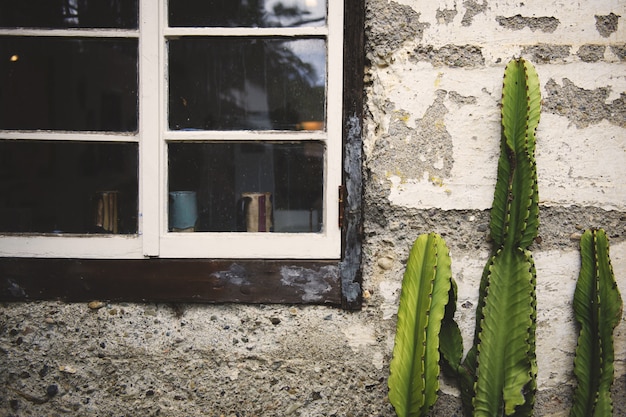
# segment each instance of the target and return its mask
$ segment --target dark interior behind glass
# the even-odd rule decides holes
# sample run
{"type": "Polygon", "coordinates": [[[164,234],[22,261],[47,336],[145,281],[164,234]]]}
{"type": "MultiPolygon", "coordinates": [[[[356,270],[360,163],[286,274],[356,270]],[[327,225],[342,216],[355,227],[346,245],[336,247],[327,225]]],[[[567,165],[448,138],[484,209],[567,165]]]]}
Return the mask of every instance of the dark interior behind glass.
{"type": "Polygon", "coordinates": [[[138,29],[138,0],[0,0],[0,27],[20,27],[52,29],[59,28],[105,28],[138,29]]]}
{"type": "Polygon", "coordinates": [[[110,233],[133,234],[137,232],[138,194],[138,145],[134,143],[108,143],[41,141],[19,141],[5,140],[0,142],[0,233],[110,233]]]}
{"type": "Polygon", "coordinates": [[[0,129],[87,131],[136,132],[138,124],[138,68],[137,64],[138,46],[136,39],[101,38],[31,37],[7,37],[0,37],[0,129]]]}
{"type": "Polygon", "coordinates": [[[300,143],[169,143],[169,192],[182,191],[195,192],[197,204],[197,219],[194,231],[246,231],[246,211],[245,201],[246,195],[266,193],[271,200],[271,207],[265,215],[271,216],[272,232],[318,232],[322,229],[324,144],[316,142],[300,143]]]}

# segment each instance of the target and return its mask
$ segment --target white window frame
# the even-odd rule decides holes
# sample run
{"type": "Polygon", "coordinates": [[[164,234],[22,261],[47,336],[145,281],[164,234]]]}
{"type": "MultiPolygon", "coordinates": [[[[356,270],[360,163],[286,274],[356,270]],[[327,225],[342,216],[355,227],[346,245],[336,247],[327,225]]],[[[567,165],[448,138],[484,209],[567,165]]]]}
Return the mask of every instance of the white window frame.
{"type": "Polygon", "coordinates": [[[342,182],[342,105],[343,37],[343,2],[328,0],[327,25],[323,27],[277,28],[167,28],[167,0],[140,0],[139,30],[0,30],[0,35],[43,36],[120,37],[139,38],[139,133],[114,135],[88,132],[28,132],[0,131],[0,139],[28,139],[139,142],[139,198],[138,233],[134,235],[45,235],[28,236],[8,235],[0,236],[0,256],[23,257],[53,257],[135,259],[149,257],[175,258],[250,259],[339,259],[341,255],[341,230],[338,224],[339,212],[338,189],[342,182]],[[327,46],[326,105],[326,130],[317,132],[251,131],[168,131],[167,126],[167,71],[166,38],[174,36],[316,36],[325,37],[327,46]],[[167,227],[167,143],[188,140],[253,141],[317,141],[325,143],[323,230],[318,233],[272,233],[220,232],[170,233],[167,227]]]}

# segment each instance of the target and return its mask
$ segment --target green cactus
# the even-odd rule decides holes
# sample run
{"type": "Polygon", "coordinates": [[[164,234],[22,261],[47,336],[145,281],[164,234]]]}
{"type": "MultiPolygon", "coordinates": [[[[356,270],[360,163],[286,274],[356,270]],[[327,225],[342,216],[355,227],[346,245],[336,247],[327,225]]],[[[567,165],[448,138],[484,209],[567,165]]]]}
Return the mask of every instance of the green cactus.
{"type": "Polygon", "coordinates": [[[531,416],[536,388],[535,332],[536,326],[536,276],[533,258],[528,248],[537,235],[539,223],[538,192],[535,156],[535,131],[539,122],[541,106],[540,86],[537,74],[532,64],[522,58],[510,62],[505,69],[502,99],[502,120],[501,153],[498,165],[498,173],[491,215],[490,231],[495,250],[486,267],[481,282],[473,353],[466,360],[466,365],[475,370],[473,386],[465,389],[473,393],[472,408],[474,416],[495,416],[502,415],[531,416]]]}
{"type": "MultiPolygon", "coordinates": [[[[399,416],[422,416],[432,407],[437,397],[440,355],[445,369],[450,369],[460,380],[462,401],[466,414],[473,416],[531,416],[535,400],[537,368],[535,352],[536,310],[536,272],[532,255],[528,248],[537,236],[539,223],[538,188],[535,156],[535,132],[540,118],[541,100],[538,76],[532,64],[522,58],[510,61],[505,70],[502,98],[502,123],[501,150],[490,227],[494,248],[481,279],[473,345],[464,360],[461,333],[455,321],[456,285],[451,277],[449,255],[443,239],[434,234],[420,236],[412,249],[403,282],[393,359],[390,366],[389,397],[399,416]]],[[[580,329],[574,369],[578,384],[570,417],[608,417],[612,415],[611,389],[614,365],[613,331],[621,319],[622,302],[610,263],[608,239],[604,230],[587,230],[581,240],[582,265],[574,299],[574,310],[580,329]]]]}
{"type": "Polygon", "coordinates": [[[610,392],[614,374],[614,358],[613,331],[621,319],[622,309],[622,302],[610,261],[608,239],[604,230],[586,230],[580,241],[581,259],[581,268],[574,296],[574,312],[580,327],[578,341],[574,363],[574,372],[578,383],[575,392],[570,417],[610,417],[612,413],[612,404],[610,392]]]}
{"type": "Polygon", "coordinates": [[[505,69],[501,112],[502,120],[501,151],[491,216],[490,231],[493,242],[493,252],[483,272],[480,285],[473,346],[462,363],[459,359],[461,355],[460,336],[456,326],[442,333],[442,351],[446,352],[443,356],[460,379],[462,401],[466,414],[474,416],[531,416],[534,403],[537,370],[535,350],[536,310],[536,273],[532,255],[528,248],[537,235],[539,223],[538,192],[535,156],[535,131],[539,121],[541,106],[540,86],[537,74],[532,64],[522,58],[510,62],[505,69]]]}
{"type": "Polygon", "coordinates": [[[390,364],[390,375],[388,380],[389,398],[399,417],[412,417],[425,415],[435,402],[438,396],[440,367],[439,336],[444,318],[451,319],[454,313],[446,312],[446,306],[456,306],[456,286],[451,275],[451,261],[448,249],[442,237],[434,233],[419,235],[412,247],[403,279],[399,306],[393,358],[390,364]]]}

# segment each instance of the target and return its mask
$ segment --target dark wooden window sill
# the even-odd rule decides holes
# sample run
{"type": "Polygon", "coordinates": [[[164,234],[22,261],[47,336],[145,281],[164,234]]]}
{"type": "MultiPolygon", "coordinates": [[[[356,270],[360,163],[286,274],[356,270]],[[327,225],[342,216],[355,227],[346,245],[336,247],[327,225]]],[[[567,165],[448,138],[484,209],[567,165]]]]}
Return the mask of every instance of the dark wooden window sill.
{"type": "Polygon", "coordinates": [[[147,302],[195,302],[214,303],[231,302],[254,303],[308,303],[338,306],[342,304],[340,274],[338,261],[281,261],[173,259],[118,260],[23,258],[0,258],[0,300],[5,301],[22,301],[52,299],[74,302],[97,300],[147,302]]]}

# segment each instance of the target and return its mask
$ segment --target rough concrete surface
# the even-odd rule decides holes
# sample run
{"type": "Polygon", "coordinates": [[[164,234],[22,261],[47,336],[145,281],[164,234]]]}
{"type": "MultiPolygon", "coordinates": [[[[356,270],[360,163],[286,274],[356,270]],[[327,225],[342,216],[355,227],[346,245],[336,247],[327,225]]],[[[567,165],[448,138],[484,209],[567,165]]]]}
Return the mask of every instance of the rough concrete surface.
{"type": "Polygon", "coordinates": [[[545,111],[557,114],[566,117],[579,128],[583,128],[601,121],[606,120],[621,127],[626,127],[626,92],[621,92],[619,98],[608,100],[611,92],[611,87],[602,87],[592,90],[577,87],[571,80],[564,78],[561,85],[551,78],[545,85],[546,93],[544,100],[545,111]]]}
{"type": "Polygon", "coordinates": [[[504,28],[515,30],[520,30],[526,27],[530,28],[532,32],[538,30],[548,33],[552,33],[556,30],[560,23],[558,19],[554,17],[526,17],[519,14],[511,17],[497,16],[496,20],[504,28]]]}
{"type": "Polygon", "coordinates": [[[367,12],[369,16],[376,16],[376,19],[367,19],[365,30],[366,42],[366,54],[369,60],[381,64],[386,61],[391,53],[400,47],[407,40],[417,40],[421,39],[424,29],[429,25],[420,22],[420,13],[408,6],[404,6],[394,2],[389,2],[371,1],[366,3],[367,12]]]}
{"type": "Polygon", "coordinates": [[[617,31],[618,27],[618,23],[621,16],[617,15],[613,13],[606,15],[595,15],[596,23],[596,28],[602,37],[609,37],[613,33],[617,31]]]}
{"type": "Polygon", "coordinates": [[[587,62],[595,62],[599,61],[603,59],[606,48],[604,45],[583,45],[578,49],[577,54],[582,61],[587,62]]]}
{"type": "Polygon", "coordinates": [[[387,353],[382,350],[376,337],[385,338],[389,329],[363,325],[363,319],[372,313],[364,312],[359,316],[324,307],[250,306],[145,305],[105,304],[100,308],[91,309],[85,304],[38,303],[34,304],[3,305],[0,314],[0,354],[2,358],[2,393],[0,397],[0,414],[20,416],[50,415],[129,416],[183,415],[198,416],[375,415],[385,410],[385,365],[387,353]]]}
{"type": "MultiPolygon", "coordinates": [[[[580,263],[579,236],[588,227],[605,227],[611,240],[612,262],[623,298],[626,292],[626,112],[624,103],[626,88],[626,34],[620,16],[626,15],[626,3],[607,0],[588,2],[524,1],[366,0],[366,76],[364,135],[363,309],[352,313],[324,306],[257,305],[189,305],[94,303],[69,304],[54,302],[0,304],[0,416],[212,416],[219,417],[284,416],[391,417],[395,415],[387,397],[388,366],[393,348],[400,285],[410,247],[419,233],[441,233],[451,250],[453,275],[459,287],[457,317],[467,349],[471,342],[480,275],[490,251],[489,212],[495,181],[500,136],[499,109],[503,68],[510,59],[522,55],[537,65],[545,105],[536,143],[540,191],[540,236],[531,247],[537,264],[538,283],[537,352],[539,371],[535,416],[567,416],[575,383],[572,367],[577,331],[571,304],[580,263]]],[[[616,360],[614,387],[615,416],[626,416],[626,312],[615,332],[616,360]]],[[[462,416],[456,382],[442,377],[441,395],[430,416],[462,416]]]]}

